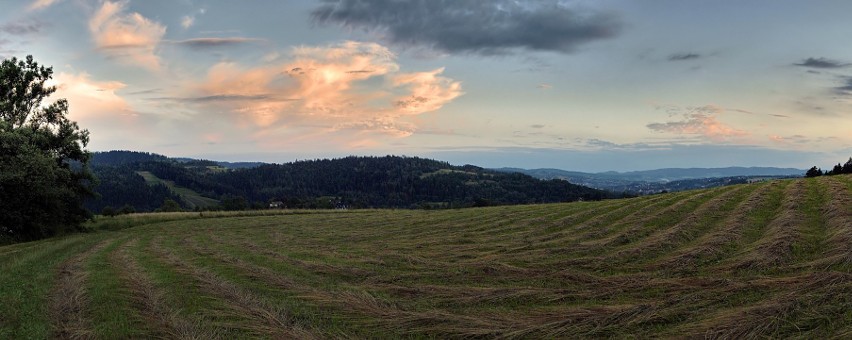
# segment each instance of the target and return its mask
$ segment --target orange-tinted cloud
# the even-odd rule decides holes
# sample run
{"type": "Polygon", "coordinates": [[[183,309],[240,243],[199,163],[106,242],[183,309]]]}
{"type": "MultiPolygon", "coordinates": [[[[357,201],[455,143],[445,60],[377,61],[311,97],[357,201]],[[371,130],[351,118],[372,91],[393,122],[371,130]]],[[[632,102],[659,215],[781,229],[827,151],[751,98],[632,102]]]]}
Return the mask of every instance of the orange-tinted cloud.
{"type": "Polygon", "coordinates": [[[698,135],[714,140],[725,140],[734,137],[748,136],[748,132],[734,128],[719,121],[717,117],[726,111],[725,109],[714,105],[707,105],[707,106],[688,108],[684,110],[677,108],[667,108],[671,116],[680,115],[683,119],[661,123],[651,123],[647,125],[648,128],[657,132],[665,132],[677,134],[698,135]],[[679,113],[674,113],[677,111],[686,111],[679,113]]]}
{"type": "Polygon", "coordinates": [[[40,10],[48,7],[62,0],[36,0],[32,2],[33,3],[29,6],[29,10],[40,10]]]}
{"type": "Polygon", "coordinates": [[[198,111],[226,110],[239,126],[263,130],[257,134],[265,138],[276,138],[270,131],[280,132],[292,136],[293,131],[322,131],[322,135],[350,136],[340,145],[373,145],[374,141],[370,136],[404,137],[416,132],[416,127],[407,117],[437,110],[462,94],[460,82],[441,76],[443,68],[425,72],[403,73],[396,61],[396,56],[385,47],[378,44],[350,41],[327,47],[299,47],[292,50],[286,61],[259,67],[248,68],[229,62],[218,63],[209,69],[205,80],[191,86],[189,96],[179,99],[192,105],[201,105],[198,111]]]}
{"type": "Polygon", "coordinates": [[[150,20],[138,13],[125,13],[127,1],[115,2],[105,1],[89,21],[89,28],[96,46],[101,51],[107,55],[125,63],[138,65],[153,70],[159,70],[161,61],[155,53],[155,50],[166,31],[165,26],[150,20]]]}
{"type": "Polygon", "coordinates": [[[96,81],[91,79],[88,73],[72,74],[63,72],[56,75],[55,80],[57,91],[53,97],[66,98],[70,102],[69,113],[71,120],[84,121],[101,119],[105,115],[116,115],[129,114],[130,108],[126,100],[115,92],[127,86],[121,82],[111,81],[96,81]]]}

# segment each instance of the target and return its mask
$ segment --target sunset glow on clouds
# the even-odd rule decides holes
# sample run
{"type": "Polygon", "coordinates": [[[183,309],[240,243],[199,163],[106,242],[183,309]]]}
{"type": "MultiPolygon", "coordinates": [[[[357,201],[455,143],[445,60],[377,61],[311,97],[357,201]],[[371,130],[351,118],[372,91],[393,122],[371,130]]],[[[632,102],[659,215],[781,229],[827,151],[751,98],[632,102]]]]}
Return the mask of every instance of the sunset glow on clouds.
{"type": "Polygon", "coordinates": [[[138,13],[126,13],[127,2],[115,2],[105,1],[89,21],[89,28],[97,48],[119,61],[135,64],[157,71],[160,67],[160,59],[155,54],[155,50],[166,31],[165,27],[144,17],[138,13]]]}
{"type": "Polygon", "coordinates": [[[648,128],[657,132],[664,133],[695,135],[716,141],[724,141],[733,138],[747,136],[748,132],[734,128],[719,121],[719,116],[726,111],[718,106],[710,105],[706,106],[686,109],[687,112],[676,115],[670,112],[670,116],[681,119],[674,121],[670,121],[663,123],[652,123],[647,125],[648,128]]]}
{"type": "Polygon", "coordinates": [[[0,3],[0,58],[32,54],[41,64],[54,65],[57,96],[69,99],[72,118],[92,132],[92,150],[133,149],[182,156],[240,160],[282,161],[353,154],[395,154],[418,155],[486,166],[551,167],[581,170],[610,170],[611,159],[624,159],[632,169],[658,168],[661,160],[673,159],[671,166],[771,165],[804,167],[848,157],[852,150],[852,50],[843,31],[852,3],[803,3],[785,0],[776,7],[713,2],[698,15],[689,3],[671,0],[640,4],[624,0],[601,1],[547,0],[526,3],[510,0],[441,2],[357,0],[316,0],[245,2],[106,0],[13,0],[0,3]],[[761,163],[741,164],[742,158],[761,163]]]}
{"type": "Polygon", "coordinates": [[[193,86],[195,96],[182,99],[196,104],[206,111],[225,108],[234,115],[230,118],[242,123],[249,121],[260,129],[284,126],[323,128],[325,132],[350,129],[399,137],[410,136],[417,127],[402,120],[406,116],[414,115],[437,110],[461,94],[461,83],[440,76],[441,70],[411,73],[402,73],[393,53],[385,47],[374,43],[348,42],[326,47],[298,47],[293,49],[288,60],[274,64],[250,68],[227,62],[218,63],[208,70],[206,79],[193,86]]]}

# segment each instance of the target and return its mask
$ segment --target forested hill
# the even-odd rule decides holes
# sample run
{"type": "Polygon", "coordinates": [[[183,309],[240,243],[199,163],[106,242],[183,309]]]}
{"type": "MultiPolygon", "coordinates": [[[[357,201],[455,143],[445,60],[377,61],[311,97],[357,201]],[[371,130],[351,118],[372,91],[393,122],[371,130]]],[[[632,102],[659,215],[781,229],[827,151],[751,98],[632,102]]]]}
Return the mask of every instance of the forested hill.
{"type": "Polygon", "coordinates": [[[413,157],[352,157],[304,161],[282,164],[266,164],[251,168],[227,169],[214,162],[202,160],[170,159],[156,154],[123,152],[95,153],[92,165],[101,183],[97,190],[102,198],[88,202],[87,207],[98,213],[105,207],[119,208],[128,204],[136,211],[149,211],[161,206],[166,199],[177,200],[185,209],[202,208],[217,208],[213,202],[219,202],[219,208],[238,209],[253,207],[267,207],[269,203],[279,201],[289,208],[328,208],[344,206],[352,208],[440,208],[594,200],[610,197],[608,192],[572,184],[563,180],[540,180],[524,174],[498,172],[470,165],[454,166],[444,162],[413,157]]]}

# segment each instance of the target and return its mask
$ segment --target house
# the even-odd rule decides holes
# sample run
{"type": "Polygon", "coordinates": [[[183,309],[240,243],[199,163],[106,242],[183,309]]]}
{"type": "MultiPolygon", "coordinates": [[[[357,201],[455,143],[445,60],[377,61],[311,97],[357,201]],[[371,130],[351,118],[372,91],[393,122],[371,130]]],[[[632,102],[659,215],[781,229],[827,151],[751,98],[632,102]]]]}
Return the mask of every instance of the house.
{"type": "Polygon", "coordinates": [[[285,207],[284,203],[280,201],[273,201],[269,203],[269,208],[272,209],[284,209],[285,207]]]}

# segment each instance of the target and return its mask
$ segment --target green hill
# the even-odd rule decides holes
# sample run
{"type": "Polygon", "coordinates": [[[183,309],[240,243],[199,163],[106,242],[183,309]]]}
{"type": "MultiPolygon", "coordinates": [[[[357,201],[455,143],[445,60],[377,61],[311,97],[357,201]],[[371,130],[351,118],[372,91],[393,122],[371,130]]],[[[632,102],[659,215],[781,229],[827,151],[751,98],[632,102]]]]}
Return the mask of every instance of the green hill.
{"type": "Polygon", "coordinates": [[[176,185],[173,181],[163,180],[148,171],[139,171],[136,173],[144,178],[149,185],[156,185],[160,184],[164,185],[177,195],[187,204],[189,209],[213,207],[220,203],[218,200],[212,199],[201,195],[193,190],[176,185]]]}
{"type": "Polygon", "coordinates": [[[100,219],[90,226],[96,229],[119,229],[0,247],[0,338],[92,337],[97,338],[255,338],[447,338],[490,337],[551,338],[849,338],[852,334],[852,177],[845,175],[807,179],[783,180],[618,200],[443,210],[264,211],[229,213],[182,213],[133,215],[100,219]]]}
{"type": "Polygon", "coordinates": [[[113,151],[93,154],[92,170],[102,183],[95,189],[101,196],[86,202],[86,207],[97,214],[108,206],[114,208],[130,205],[138,212],[152,211],[174,196],[188,209],[213,207],[220,202],[237,201],[248,207],[267,207],[270,202],[281,202],[289,208],[316,208],[329,207],[329,197],[338,205],[354,208],[455,208],[477,206],[566,202],[581,200],[598,200],[617,196],[604,191],[572,184],[563,180],[540,180],[524,174],[498,172],[470,165],[456,166],[444,162],[414,157],[389,156],[381,157],[354,157],[300,161],[282,164],[264,164],[254,167],[225,168],[212,161],[181,158],[177,159],[142,152],[113,151]],[[143,175],[150,188],[138,187],[143,175]]]}

